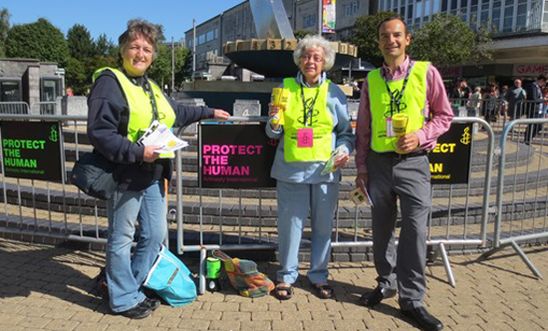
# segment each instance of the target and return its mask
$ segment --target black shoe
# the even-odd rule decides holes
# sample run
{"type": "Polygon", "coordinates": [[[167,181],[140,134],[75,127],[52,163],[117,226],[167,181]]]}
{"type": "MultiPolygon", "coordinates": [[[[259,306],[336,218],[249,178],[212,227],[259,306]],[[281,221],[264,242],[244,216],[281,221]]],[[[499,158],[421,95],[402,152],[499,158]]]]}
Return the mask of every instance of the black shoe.
{"type": "Polygon", "coordinates": [[[147,307],[153,311],[160,307],[161,303],[162,302],[158,299],[154,298],[149,298],[147,297],[140,305],[147,307]]]}
{"type": "Polygon", "coordinates": [[[419,307],[406,310],[401,310],[402,314],[416,322],[422,330],[431,331],[438,331],[443,329],[443,325],[442,322],[427,312],[427,310],[423,307],[419,307]]]}
{"type": "Polygon", "coordinates": [[[142,319],[147,317],[152,313],[152,309],[145,303],[146,299],[142,302],[133,308],[130,309],[122,312],[116,313],[117,314],[124,316],[131,319],[142,319]]]}
{"type": "Polygon", "coordinates": [[[394,297],[397,292],[395,289],[384,288],[377,286],[372,292],[366,293],[361,296],[359,300],[360,304],[365,306],[372,307],[379,303],[384,299],[394,297]]]}

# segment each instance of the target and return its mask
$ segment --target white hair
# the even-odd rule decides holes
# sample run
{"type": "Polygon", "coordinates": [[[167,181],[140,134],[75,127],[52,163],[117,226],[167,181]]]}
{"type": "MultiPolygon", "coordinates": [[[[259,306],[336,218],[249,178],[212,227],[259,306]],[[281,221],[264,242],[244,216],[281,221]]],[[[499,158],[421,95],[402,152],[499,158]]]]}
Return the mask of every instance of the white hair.
{"type": "Polygon", "coordinates": [[[293,59],[298,68],[300,63],[300,58],[303,52],[307,49],[312,48],[316,48],[321,47],[324,52],[324,71],[329,71],[333,67],[335,60],[335,56],[336,54],[329,41],[318,35],[308,35],[301,39],[298,43],[293,53],[293,59]]]}

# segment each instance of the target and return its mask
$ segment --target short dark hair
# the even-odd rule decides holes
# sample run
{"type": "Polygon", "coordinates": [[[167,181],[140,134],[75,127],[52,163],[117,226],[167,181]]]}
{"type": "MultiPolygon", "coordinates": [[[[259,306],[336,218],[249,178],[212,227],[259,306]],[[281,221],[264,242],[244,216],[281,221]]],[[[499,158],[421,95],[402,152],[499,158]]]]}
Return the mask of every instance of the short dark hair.
{"type": "Polygon", "coordinates": [[[379,35],[381,26],[385,23],[389,21],[395,20],[399,20],[403,23],[405,31],[405,34],[408,35],[409,33],[407,25],[404,19],[401,15],[395,14],[394,14],[382,20],[377,26],[377,36],[379,35]]]}
{"type": "Polygon", "coordinates": [[[547,79],[545,75],[544,74],[540,74],[537,78],[537,80],[542,80],[546,81],[547,79]]]}

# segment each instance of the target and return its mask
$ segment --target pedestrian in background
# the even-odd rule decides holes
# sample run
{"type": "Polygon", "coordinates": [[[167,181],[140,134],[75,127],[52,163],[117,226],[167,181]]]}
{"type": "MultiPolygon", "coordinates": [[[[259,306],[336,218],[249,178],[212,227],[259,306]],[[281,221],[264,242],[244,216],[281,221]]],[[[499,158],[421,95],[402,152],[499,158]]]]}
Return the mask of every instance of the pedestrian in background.
{"type": "MultiPolygon", "coordinates": [[[[546,84],[546,77],[542,74],[537,77],[537,79],[531,85],[530,90],[530,94],[528,94],[528,101],[529,101],[527,109],[527,118],[533,119],[536,118],[542,118],[543,112],[544,98],[543,89],[546,84]]],[[[530,145],[531,141],[542,129],[542,124],[529,124],[525,132],[524,140],[525,144],[530,145]]]]}
{"type": "Polygon", "coordinates": [[[522,102],[526,100],[526,96],[527,96],[525,91],[522,87],[522,81],[519,79],[514,79],[514,86],[509,91],[507,95],[508,106],[509,112],[508,112],[510,120],[517,119],[521,118],[523,105],[522,102]]]}

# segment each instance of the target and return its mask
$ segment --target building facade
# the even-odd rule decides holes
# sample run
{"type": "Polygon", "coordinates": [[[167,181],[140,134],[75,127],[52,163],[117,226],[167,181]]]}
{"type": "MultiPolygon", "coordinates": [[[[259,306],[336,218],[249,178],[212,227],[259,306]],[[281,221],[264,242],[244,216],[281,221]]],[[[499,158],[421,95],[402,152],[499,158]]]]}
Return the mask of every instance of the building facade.
{"type": "Polygon", "coordinates": [[[32,59],[28,59],[6,58],[8,59],[0,59],[0,103],[9,103],[24,102],[32,108],[41,103],[55,102],[57,98],[65,94],[64,77],[65,73],[64,69],[58,67],[57,63],[47,63],[32,59]]]}
{"type": "MultiPolygon", "coordinates": [[[[548,74],[548,0],[360,0],[336,0],[336,21],[335,34],[323,34],[329,39],[347,40],[351,35],[354,24],[358,17],[381,11],[391,11],[399,14],[404,18],[411,29],[416,29],[429,22],[434,14],[445,13],[459,16],[473,29],[483,26],[493,33],[494,63],[480,65],[460,66],[452,68],[442,68],[446,77],[450,79],[462,76],[476,79],[479,84],[495,80],[509,80],[513,77],[533,77],[541,73],[548,74]]],[[[196,70],[203,73],[208,71],[208,61],[216,60],[223,55],[223,45],[228,41],[243,40],[257,37],[248,0],[243,2],[196,27],[196,70]]],[[[321,0],[282,0],[293,31],[319,32],[319,11],[321,0]]],[[[186,44],[191,50],[194,34],[192,29],[186,32],[185,39],[186,44]]]]}
{"type": "MultiPolygon", "coordinates": [[[[223,57],[223,46],[226,42],[256,38],[255,25],[248,0],[243,2],[204,22],[197,25],[195,29],[185,31],[185,44],[189,49],[193,50],[193,41],[196,40],[196,77],[208,77],[213,74],[209,67],[214,67],[221,62],[228,64],[228,60],[223,57]]],[[[294,32],[300,31],[312,33],[319,33],[319,18],[320,0],[282,0],[286,12],[294,32]]],[[[324,34],[326,38],[335,40],[346,39],[350,34],[356,19],[369,13],[369,1],[359,0],[336,0],[336,34],[324,34]]]]}

